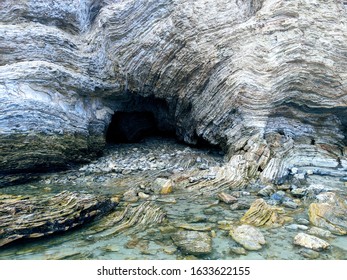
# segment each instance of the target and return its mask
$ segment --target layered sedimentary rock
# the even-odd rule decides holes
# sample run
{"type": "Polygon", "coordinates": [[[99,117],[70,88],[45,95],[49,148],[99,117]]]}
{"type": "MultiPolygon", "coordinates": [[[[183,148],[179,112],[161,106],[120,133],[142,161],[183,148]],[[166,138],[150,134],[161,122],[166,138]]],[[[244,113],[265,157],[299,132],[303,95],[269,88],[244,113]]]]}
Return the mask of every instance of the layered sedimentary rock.
{"type": "Polygon", "coordinates": [[[111,199],[104,197],[81,193],[73,193],[65,191],[56,195],[32,197],[4,195],[0,196],[0,219],[1,223],[0,228],[0,247],[13,242],[23,239],[29,239],[42,237],[69,230],[101,217],[111,211],[117,205],[111,199]]]}
{"type": "Polygon", "coordinates": [[[198,0],[102,0],[22,1],[0,0],[0,177],[3,183],[9,174],[43,171],[92,158],[101,152],[106,140],[106,133],[114,112],[147,112],[155,116],[157,130],[174,132],[179,139],[193,144],[203,140],[223,148],[228,153],[229,163],[220,173],[222,177],[234,182],[258,176],[264,181],[279,182],[289,174],[288,168],[295,166],[332,169],[339,174],[346,173],[347,113],[347,14],[343,0],[294,0],[290,1],[270,0],[198,0]]]}

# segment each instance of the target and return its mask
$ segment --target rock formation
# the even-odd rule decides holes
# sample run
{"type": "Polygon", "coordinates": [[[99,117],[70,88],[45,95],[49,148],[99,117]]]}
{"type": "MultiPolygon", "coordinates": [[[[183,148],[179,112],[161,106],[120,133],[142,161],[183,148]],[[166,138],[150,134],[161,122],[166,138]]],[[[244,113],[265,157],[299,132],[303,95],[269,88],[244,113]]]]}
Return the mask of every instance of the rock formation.
{"type": "Polygon", "coordinates": [[[280,182],[289,176],[289,168],[310,166],[314,169],[332,170],[339,175],[346,174],[347,164],[347,15],[343,1],[339,0],[201,0],[197,1],[179,0],[66,0],[24,1],[0,0],[0,180],[2,185],[11,180],[9,174],[23,175],[58,168],[66,168],[69,164],[88,160],[100,154],[106,141],[106,133],[115,112],[147,112],[154,116],[156,129],[166,132],[174,132],[177,138],[191,144],[203,141],[219,146],[227,152],[229,163],[221,173],[228,181],[239,182],[255,177],[268,182],[280,182]]]}
{"type": "Polygon", "coordinates": [[[33,197],[27,196],[1,195],[0,198],[0,247],[19,240],[38,238],[66,231],[77,227],[101,217],[115,208],[116,204],[111,199],[104,197],[81,193],[73,193],[65,191],[53,196],[45,196],[33,197]]]}

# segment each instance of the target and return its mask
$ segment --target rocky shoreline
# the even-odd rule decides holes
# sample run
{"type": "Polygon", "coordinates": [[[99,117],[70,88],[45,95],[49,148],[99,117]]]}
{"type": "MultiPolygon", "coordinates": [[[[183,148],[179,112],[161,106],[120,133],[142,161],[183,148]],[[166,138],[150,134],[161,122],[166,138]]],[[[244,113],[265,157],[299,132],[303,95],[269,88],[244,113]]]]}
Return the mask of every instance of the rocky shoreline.
{"type": "MultiPolygon", "coordinates": [[[[70,233],[72,235],[81,236],[81,243],[85,242],[89,244],[86,248],[78,247],[71,258],[117,258],[130,254],[133,259],[161,258],[165,259],[180,258],[226,259],[230,258],[297,259],[347,259],[347,248],[335,245],[336,240],[345,240],[347,225],[347,214],[345,183],[338,178],[331,187],[310,183],[309,176],[318,176],[305,174],[300,185],[288,182],[280,185],[263,185],[256,181],[237,189],[219,185],[220,189],[211,187],[218,181],[219,169],[224,167],[225,160],[222,152],[214,149],[200,149],[180,144],[172,139],[150,138],[139,143],[110,146],[105,155],[95,162],[77,167],[69,171],[45,175],[32,186],[31,192],[45,190],[47,196],[54,193],[59,193],[69,185],[71,189],[112,197],[118,204],[114,210],[98,221],[70,233]],[[85,255],[88,246],[98,248],[100,255],[85,255]],[[120,240],[126,239],[123,245],[120,240]]],[[[31,255],[45,258],[44,251],[38,245],[32,244],[31,255]]],[[[11,256],[11,246],[6,248],[0,258],[21,258],[20,253],[11,256]]],[[[9,194],[21,186],[2,189],[9,194]]],[[[51,241],[58,240],[64,245],[63,237],[54,237],[51,241]]],[[[19,252],[22,245],[13,245],[19,252]]],[[[302,172],[293,168],[294,175],[302,172]]],[[[58,243],[51,248],[63,246],[58,243]]]]}

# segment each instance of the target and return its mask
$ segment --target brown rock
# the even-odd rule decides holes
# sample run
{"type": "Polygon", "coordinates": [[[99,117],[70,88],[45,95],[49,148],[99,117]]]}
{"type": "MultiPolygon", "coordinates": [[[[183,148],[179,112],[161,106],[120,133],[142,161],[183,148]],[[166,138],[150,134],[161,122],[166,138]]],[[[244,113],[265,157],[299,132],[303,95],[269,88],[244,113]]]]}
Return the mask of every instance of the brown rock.
{"type": "Polygon", "coordinates": [[[252,204],[250,208],[244,215],[241,219],[242,224],[243,223],[250,224],[256,226],[272,226],[284,224],[285,220],[280,214],[283,210],[282,208],[274,207],[269,205],[262,199],[256,199],[252,204]]]}

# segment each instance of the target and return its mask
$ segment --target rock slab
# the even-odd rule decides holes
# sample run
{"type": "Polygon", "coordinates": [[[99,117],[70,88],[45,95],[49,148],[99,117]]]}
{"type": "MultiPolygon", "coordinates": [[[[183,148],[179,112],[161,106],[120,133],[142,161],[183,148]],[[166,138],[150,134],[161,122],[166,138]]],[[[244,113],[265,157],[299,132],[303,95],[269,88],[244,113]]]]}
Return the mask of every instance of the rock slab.
{"type": "Polygon", "coordinates": [[[21,239],[29,239],[42,237],[70,230],[91,221],[101,217],[113,209],[117,205],[111,199],[104,197],[81,193],[65,191],[53,196],[40,196],[34,197],[24,196],[0,195],[0,247],[21,239]]]}

